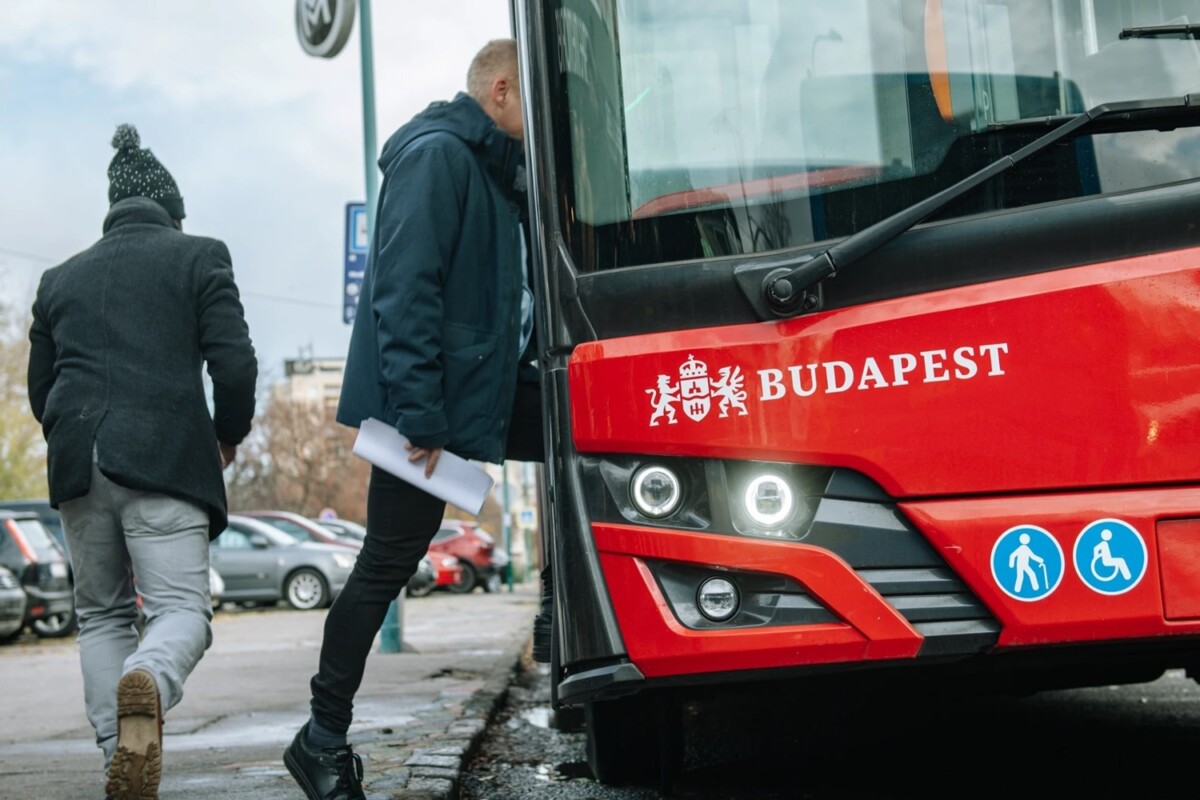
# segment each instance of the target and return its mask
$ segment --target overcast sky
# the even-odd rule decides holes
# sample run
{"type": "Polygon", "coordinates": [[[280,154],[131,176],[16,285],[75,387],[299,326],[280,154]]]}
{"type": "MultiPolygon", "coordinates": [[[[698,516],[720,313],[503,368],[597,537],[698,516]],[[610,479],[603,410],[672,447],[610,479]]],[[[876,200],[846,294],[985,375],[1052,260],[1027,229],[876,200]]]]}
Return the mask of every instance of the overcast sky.
{"type": "MultiPolygon", "coordinates": [[[[109,144],[116,125],[131,122],[178,183],[187,208],[186,231],[221,238],[228,244],[262,370],[281,378],[283,360],[310,348],[316,357],[344,357],[350,329],[342,320],[344,211],[347,202],[365,200],[358,25],[348,46],[335,59],[312,58],[301,50],[294,27],[295,0],[4,0],[0,18],[0,300],[23,313],[31,304],[41,272],[97,240],[107,208],[107,166],[114,152],[109,144]]],[[[378,144],[432,100],[449,99],[462,88],[470,58],[489,39],[511,35],[506,0],[373,0],[373,18],[378,144]]]]}

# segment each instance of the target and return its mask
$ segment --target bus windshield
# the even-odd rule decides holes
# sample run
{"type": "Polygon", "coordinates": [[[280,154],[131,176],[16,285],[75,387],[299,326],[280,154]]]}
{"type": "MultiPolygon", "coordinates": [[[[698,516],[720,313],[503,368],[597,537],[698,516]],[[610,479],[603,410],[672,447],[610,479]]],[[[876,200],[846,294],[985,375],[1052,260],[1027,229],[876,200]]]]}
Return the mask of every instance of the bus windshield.
{"type": "MultiPolygon", "coordinates": [[[[788,0],[557,0],[553,20],[557,41],[556,87],[568,100],[554,109],[563,224],[571,256],[582,271],[782,250],[852,234],[913,202],[919,201],[1044,133],[1047,128],[1011,123],[1073,114],[1106,102],[1176,97],[1200,90],[1200,0],[847,0],[831,4],[788,0]]],[[[1192,130],[1104,132],[1069,140],[942,211],[942,219],[1161,185],[1200,177],[1200,133],[1192,130]]]]}

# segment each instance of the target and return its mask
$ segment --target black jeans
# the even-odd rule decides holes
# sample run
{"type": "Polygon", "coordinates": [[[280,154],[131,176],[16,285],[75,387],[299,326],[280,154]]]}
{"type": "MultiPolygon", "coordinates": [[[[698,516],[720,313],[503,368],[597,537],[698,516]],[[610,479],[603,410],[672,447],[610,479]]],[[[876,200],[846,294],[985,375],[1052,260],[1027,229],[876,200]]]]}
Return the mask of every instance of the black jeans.
{"type": "Polygon", "coordinates": [[[362,681],[366,660],[389,607],[415,572],[443,518],[446,503],[382,470],[372,467],[368,492],[366,536],[352,574],[327,614],[318,671],[311,681],[313,715],[320,725],[331,732],[344,733],[351,723],[353,699],[362,681]]]}
{"type": "MultiPolygon", "coordinates": [[[[318,671],[311,681],[313,717],[329,732],[344,733],[350,727],[354,697],[361,684],[366,661],[391,602],[396,599],[414,573],[442,522],[446,503],[374,466],[369,481],[365,541],[350,577],[327,614],[318,671]]],[[[543,461],[540,394],[537,384],[519,384],[506,451],[511,460],[543,461]]]]}

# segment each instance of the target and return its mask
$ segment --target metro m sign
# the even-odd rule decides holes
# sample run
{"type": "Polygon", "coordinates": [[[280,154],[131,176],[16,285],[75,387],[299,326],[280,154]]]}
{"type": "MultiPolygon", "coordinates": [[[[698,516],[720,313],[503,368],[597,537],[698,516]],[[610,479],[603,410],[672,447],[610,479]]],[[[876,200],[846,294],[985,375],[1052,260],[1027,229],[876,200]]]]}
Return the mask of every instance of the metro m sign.
{"type": "Polygon", "coordinates": [[[332,58],[342,51],[352,32],[356,8],[356,0],[296,0],[296,23],[297,33],[302,47],[309,55],[325,58],[332,58]]]}

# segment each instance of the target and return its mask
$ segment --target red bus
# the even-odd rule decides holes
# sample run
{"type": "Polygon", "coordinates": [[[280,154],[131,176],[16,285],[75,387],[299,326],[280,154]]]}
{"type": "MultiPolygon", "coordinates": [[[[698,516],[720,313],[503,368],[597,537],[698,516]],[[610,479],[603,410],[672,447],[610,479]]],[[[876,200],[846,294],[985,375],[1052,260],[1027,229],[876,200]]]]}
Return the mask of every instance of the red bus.
{"type": "Polygon", "coordinates": [[[1200,664],[1200,101],[1200,0],[842,0],[516,0],[514,7],[526,93],[532,222],[548,438],[544,525],[555,590],[551,666],[555,706],[585,709],[591,767],[604,782],[644,777],[661,767],[659,700],[683,686],[718,686],[840,672],[970,674],[977,683],[1039,688],[1141,681],[1200,664]]]}

